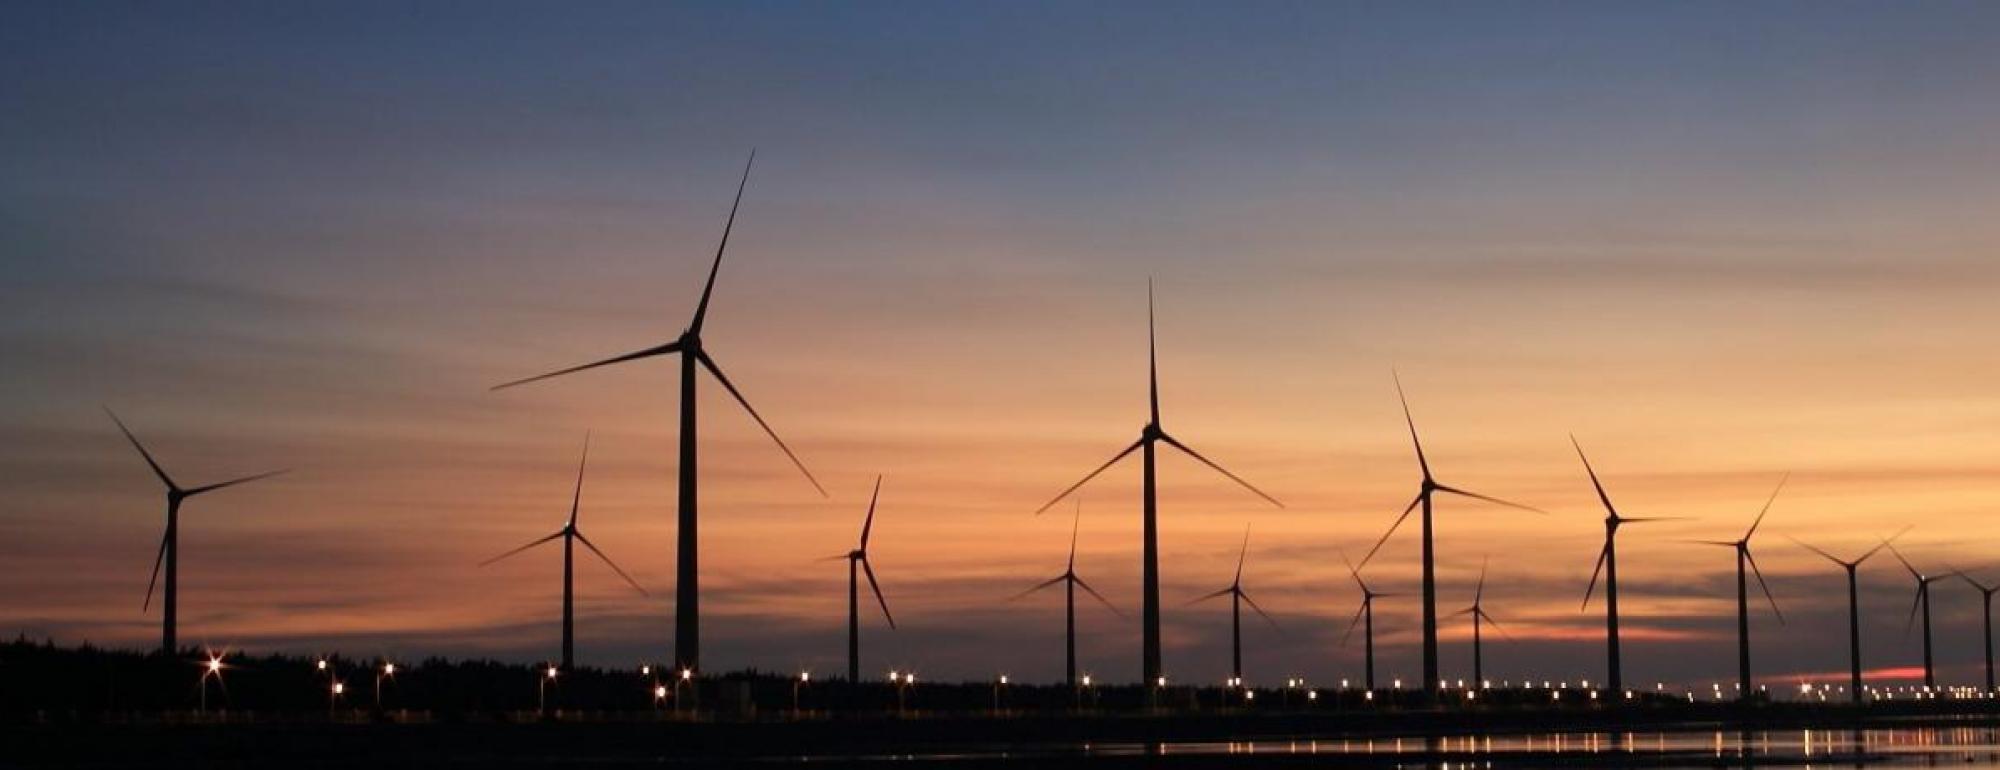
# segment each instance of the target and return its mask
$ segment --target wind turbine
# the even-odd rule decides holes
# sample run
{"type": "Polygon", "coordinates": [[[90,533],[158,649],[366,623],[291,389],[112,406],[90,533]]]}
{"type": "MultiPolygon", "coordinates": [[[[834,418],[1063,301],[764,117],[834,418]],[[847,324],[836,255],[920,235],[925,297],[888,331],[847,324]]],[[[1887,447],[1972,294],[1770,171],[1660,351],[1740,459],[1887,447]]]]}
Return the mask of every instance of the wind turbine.
{"type": "Polygon", "coordinates": [[[1066,684],[1074,690],[1078,682],[1076,648],[1075,590],[1079,587],[1096,599],[1121,619],[1126,618],[1121,611],[1082,580],[1075,572],[1077,534],[1080,527],[1080,504],[1079,500],[1065,573],[1034,586],[1011,598],[1017,600],[1058,584],[1065,585],[1066,613],[1066,684]]]}
{"type": "Polygon", "coordinates": [[[1995,674],[1993,654],[1992,615],[1992,603],[1995,592],[2000,590],[2000,585],[1986,585],[1979,582],[1961,572],[1959,576],[1982,594],[1982,600],[1984,628],[1984,643],[1982,648],[1985,667],[1985,691],[1989,696],[1995,692],[1995,674]]]}
{"type": "Polygon", "coordinates": [[[1788,478],[1788,474],[1782,478],[1751,526],[1742,538],[1732,541],[1697,540],[1692,543],[1730,547],[1735,551],[1736,563],[1739,687],[1739,698],[1750,699],[1755,691],[1752,686],[1750,663],[1749,620],[1746,567],[1756,578],[1780,623],[1784,622],[1782,614],[1751,554],[1749,543],[1788,478]]]}
{"type": "Polygon", "coordinates": [[[163,614],[161,651],[168,655],[177,654],[177,597],[178,515],[183,502],[190,498],[209,492],[281,474],[287,470],[272,471],[207,485],[185,488],[176,483],[118,417],[107,407],[105,411],[128,439],[166,488],[166,525],[141,611],[150,609],[150,600],[164,563],[163,614]]]}
{"type": "Polygon", "coordinates": [[[1039,515],[1133,452],[1143,450],[1142,522],[1142,682],[1155,683],[1162,674],[1157,529],[1156,445],[1163,442],[1209,467],[1273,505],[1282,508],[1283,504],[1168,434],[1161,426],[1152,286],[1149,280],[1148,288],[1149,386],[1150,420],[1143,428],[1138,439],[1037,510],[1039,515]]]}
{"type": "Polygon", "coordinates": [[[494,386],[491,390],[499,390],[598,367],[647,358],[678,354],[680,358],[680,405],[675,654],[677,668],[683,671],[699,671],[699,592],[698,587],[696,366],[704,367],[748,413],[823,497],[828,496],[824,488],[733,384],[705,348],[701,334],[719,268],[750,171],[748,161],[692,321],[675,341],[626,354],[494,386]]]}
{"type": "Polygon", "coordinates": [[[1242,648],[1240,614],[1241,606],[1246,603],[1277,630],[1279,624],[1249,597],[1242,587],[1241,582],[1249,535],[1249,526],[1246,530],[1235,575],[1230,585],[1220,590],[1189,601],[1189,605],[1224,596],[1231,596],[1232,639],[1232,677],[1239,686],[1243,679],[1242,666],[1242,648]]]}
{"type": "Polygon", "coordinates": [[[1858,605],[1858,585],[1857,570],[1859,566],[1887,546],[1904,532],[1899,532],[1851,560],[1842,560],[1826,551],[1794,538],[1793,542],[1817,554],[1843,568],[1846,575],[1849,602],[1850,694],[1853,702],[1859,704],[1864,701],[1860,644],[1860,629],[1858,605]]]}
{"type": "Polygon", "coordinates": [[[1396,385],[1422,475],[1419,492],[1388,530],[1360,562],[1364,567],[1411,514],[1421,505],[1422,618],[1424,691],[1431,692],[1439,685],[1435,568],[1433,537],[1433,498],[1435,493],[1442,492],[1536,513],[1547,513],[1540,509],[1468,491],[1440,483],[1433,476],[1416,430],[1400,381],[1396,376],[1396,385]]]}
{"type": "Polygon", "coordinates": [[[1623,693],[1620,632],[1618,611],[1616,537],[1619,527],[1625,524],[1680,520],[1685,517],[1623,517],[1617,511],[1578,442],[1572,434],[1572,443],[1584,465],[1596,492],[1606,511],[1604,543],[1580,609],[1587,608],[1600,574],[1604,577],[1606,593],[1607,685],[1611,693],[1623,693]]]}
{"type": "Polygon", "coordinates": [[[851,684],[860,682],[859,653],[859,624],[857,567],[864,573],[873,592],[891,629],[897,628],[869,563],[867,550],[882,479],[878,474],[871,496],[857,548],[844,554],[827,557],[825,561],[848,560],[849,573],[848,614],[848,679],[851,684]]]}
{"type": "Polygon", "coordinates": [[[559,538],[563,541],[562,671],[567,672],[574,670],[574,610],[573,561],[574,543],[580,542],[643,596],[651,596],[643,588],[586,537],[577,526],[583,477],[588,454],[589,438],[587,433],[580,463],[569,517],[563,527],[551,534],[482,562],[479,566],[484,567],[559,538]]]}
{"type": "Polygon", "coordinates": [[[1929,588],[1931,583],[1951,577],[1957,573],[1947,573],[1940,575],[1927,575],[1914,567],[1893,544],[1884,541],[1892,555],[1903,565],[1917,583],[1909,618],[1906,622],[1906,635],[1921,608],[1923,623],[1923,644],[1924,684],[1927,689],[1935,685],[1929,588]]]}
{"type": "Polygon", "coordinates": [[[1375,690],[1375,663],[1373,629],[1373,602],[1379,598],[1397,596],[1397,594],[1374,591],[1361,577],[1359,569],[1342,550],[1339,555],[1347,566],[1353,579],[1362,592],[1362,601],[1342,640],[1343,647],[1347,644],[1357,623],[1362,624],[1364,629],[1364,638],[1365,684],[1368,691],[1375,690]]]}
{"type": "Polygon", "coordinates": [[[1471,605],[1458,611],[1455,615],[1470,615],[1473,622],[1473,680],[1475,689],[1482,687],[1485,680],[1483,673],[1483,653],[1482,622],[1491,623],[1498,629],[1501,625],[1483,609],[1483,588],[1487,572],[1487,560],[1482,560],[1482,567],[1476,590],[1474,599],[1471,605]]]}

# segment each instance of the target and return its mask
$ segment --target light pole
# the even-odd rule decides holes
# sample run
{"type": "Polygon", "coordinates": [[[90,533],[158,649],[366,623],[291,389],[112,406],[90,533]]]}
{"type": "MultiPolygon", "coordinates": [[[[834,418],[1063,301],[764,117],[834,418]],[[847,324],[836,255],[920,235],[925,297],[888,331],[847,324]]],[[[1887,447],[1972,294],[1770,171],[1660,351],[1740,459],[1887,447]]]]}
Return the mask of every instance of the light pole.
{"type": "Polygon", "coordinates": [[[206,702],[207,680],[213,676],[220,683],[223,666],[221,658],[211,654],[204,665],[203,672],[199,682],[200,688],[200,708],[202,712],[206,713],[206,702]]]}
{"type": "Polygon", "coordinates": [[[555,681],[559,671],[555,665],[548,665],[545,671],[545,675],[538,680],[538,710],[546,717],[548,713],[546,698],[546,687],[555,681]]]}
{"type": "Polygon", "coordinates": [[[376,673],[374,687],[374,702],[375,710],[379,712],[382,710],[382,683],[385,678],[393,679],[396,669],[395,663],[385,661],[376,673]]]}
{"type": "Polygon", "coordinates": [[[997,677],[993,686],[993,712],[997,717],[1001,708],[1001,694],[1002,690],[1008,683],[1008,675],[1002,674],[997,677]]]}
{"type": "Polygon", "coordinates": [[[796,719],[800,712],[800,692],[801,688],[809,683],[810,679],[810,672],[801,672],[793,684],[792,690],[793,714],[796,719]]]}
{"type": "Polygon", "coordinates": [[[675,683],[674,695],[675,697],[675,711],[678,712],[682,703],[685,699],[682,695],[682,689],[683,685],[691,687],[693,670],[690,668],[684,667],[679,670],[679,675],[675,683]]]}
{"type": "Polygon", "coordinates": [[[897,696],[897,710],[899,714],[904,713],[906,706],[906,689],[915,684],[915,673],[904,674],[896,671],[891,671],[889,677],[896,690],[897,696]]]}

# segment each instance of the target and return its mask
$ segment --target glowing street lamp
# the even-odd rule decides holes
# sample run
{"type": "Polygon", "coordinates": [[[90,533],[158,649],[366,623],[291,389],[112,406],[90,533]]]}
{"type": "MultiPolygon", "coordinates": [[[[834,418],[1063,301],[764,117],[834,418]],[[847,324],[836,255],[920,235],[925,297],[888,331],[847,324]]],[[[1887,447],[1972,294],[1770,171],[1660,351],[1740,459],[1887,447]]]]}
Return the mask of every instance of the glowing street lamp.
{"type": "Polygon", "coordinates": [[[1001,699],[1002,691],[1009,682],[1009,677],[1004,674],[1000,674],[995,681],[993,689],[993,711],[996,716],[999,712],[1001,707],[1001,699]]]}
{"type": "Polygon", "coordinates": [[[538,710],[545,715],[549,712],[546,703],[546,692],[547,686],[555,681],[558,675],[558,668],[552,664],[546,667],[544,674],[538,681],[538,710]]]}
{"type": "Polygon", "coordinates": [[[793,683],[792,690],[793,712],[796,717],[800,710],[800,689],[810,682],[810,672],[801,672],[793,683]]]}
{"type": "Polygon", "coordinates": [[[382,705],[382,683],[385,678],[393,679],[397,668],[394,663],[385,661],[376,674],[374,688],[374,707],[379,711],[382,705]]]}
{"type": "Polygon", "coordinates": [[[222,657],[211,653],[203,666],[203,672],[199,683],[200,687],[200,697],[201,711],[206,712],[206,703],[207,681],[211,678],[215,678],[220,685],[223,666],[222,657]]]}

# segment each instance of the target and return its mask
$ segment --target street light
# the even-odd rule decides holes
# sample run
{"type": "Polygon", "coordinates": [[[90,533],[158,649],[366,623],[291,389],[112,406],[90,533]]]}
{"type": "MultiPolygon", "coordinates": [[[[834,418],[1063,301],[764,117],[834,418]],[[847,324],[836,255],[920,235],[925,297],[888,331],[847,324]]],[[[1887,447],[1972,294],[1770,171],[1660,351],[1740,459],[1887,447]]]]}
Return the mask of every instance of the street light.
{"type": "Polygon", "coordinates": [[[795,718],[800,711],[800,688],[809,683],[810,679],[810,672],[801,672],[793,684],[792,691],[793,709],[795,718]]]}
{"type": "Polygon", "coordinates": [[[996,678],[993,690],[993,711],[996,716],[999,713],[1001,705],[1001,691],[1008,683],[1008,675],[1002,674],[996,678]]]}
{"type": "Polygon", "coordinates": [[[203,666],[203,672],[199,683],[201,711],[206,713],[206,700],[207,682],[209,678],[214,677],[220,684],[223,665],[221,657],[211,653],[203,666]]]}
{"type": "Polygon", "coordinates": [[[558,675],[558,668],[552,664],[545,669],[545,675],[538,680],[538,710],[546,715],[548,711],[546,704],[546,689],[549,684],[555,681],[558,675]]]}
{"type": "Polygon", "coordinates": [[[376,674],[374,689],[375,709],[380,712],[382,704],[382,683],[384,678],[393,679],[396,669],[395,663],[385,661],[376,674]]]}

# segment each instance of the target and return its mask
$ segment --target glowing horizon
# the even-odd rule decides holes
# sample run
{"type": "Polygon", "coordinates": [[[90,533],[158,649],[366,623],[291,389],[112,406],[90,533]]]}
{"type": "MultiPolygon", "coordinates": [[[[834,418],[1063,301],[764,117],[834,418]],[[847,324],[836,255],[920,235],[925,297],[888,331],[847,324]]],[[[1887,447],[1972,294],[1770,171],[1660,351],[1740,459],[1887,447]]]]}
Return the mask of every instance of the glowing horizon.
{"type": "MultiPolygon", "coordinates": [[[[19,10],[0,61],[51,74],[0,88],[22,118],[0,129],[2,240],[24,258],[0,290],[0,351],[11,363],[1,415],[0,632],[145,648],[159,628],[139,607],[162,521],[158,485],[98,407],[112,406],[175,476],[195,484],[289,465],[290,476],[201,499],[182,514],[182,641],[236,648],[546,659],[558,648],[560,556],[537,550],[480,570],[478,562],[562,525],[583,433],[595,436],[581,511],[591,537],[655,596],[642,599],[592,560],[577,564],[579,661],[608,667],[665,661],[671,643],[676,386],[670,364],[639,362],[495,394],[489,385],[672,340],[692,312],[744,153],[760,151],[706,328],[711,352],[832,494],[824,501],[718,387],[702,385],[704,657],[707,669],[843,670],[846,568],[814,559],[849,549],[874,475],[886,476],[871,554],[902,631],[864,614],[863,671],[918,670],[928,680],[1060,676],[1061,605],[1049,596],[1005,599],[1062,568],[1069,507],[1032,511],[1134,438],[1145,419],[1145,282],[1157,281],[1162,408],[1168,430],[1287,504],[1280,511],[1171,452],[1160,458],[1166,669],[1176,681],[1219,681],[1227,674],[1227,606],[1182,604],[1227,582],[1245,524],[1255,527],[1244,584],[1287,630],[1245,626],[1250,679],[1359,680],[1360,643],[1338,644],[1359,601],[1336,551],[1360,557],[1406,504],[1419,478],[1389,372],[1399,371],[1439,479],[1551,511],[1547,517],[1447,499],[1437,512],[1444,676],[1467,676],[1469,628],[1451,618],[1490,553],[1486,606],[1510,636],[1487,639],[1489,679],[1601,679],[1602,598],[1578,611],[1601,537],[1602,512],[1568,440],[1575,433],[1623,514],[1694,517],[1620,532],[1627,683],[1733,680],[1733,563],[1725,551],[1676,541],[1739,537],[1781,473],[1793,474],[1754,545],[1788,623],[1753,605],[1756,670],[1776,689],[1791,672],[1847,670],[1840,572],[1786,536],[1849,556],[1909,523],[1901,547],[1919,565],[1999,576],[1983,522],[1995,489],[2000,364],[1978,354],[2000,320],[1996,168],[2000,13],[1953,8],[1886,19],[1879,9],[1610,8],[1451,19],[1414,10],[1101,8],[1084,19],[1131,30],[1130,39],[1097,40],[1060,11],[929,10],[888,25],[879,9],[652,8],[636,22],[535,11],[404,20],[363,5],[309,36],[277,10],[138,9],[115,25],[73,8],[19,10]],[[1731,44],[1745,17],[1787,22],[1764,47],[1731,44]],[[547,31],[560,63],[506,55],[547,31]]],[[[1084,488],[1077,572],[1132,616],[1138,611],[1138,468],[1129,460],[1084,488]]],[[[1865,666],[1888,673],[1917,661],[1907,575],[1881,556],[1863,568],[1865,666]]],[[[1941,682],[1978,681],[1979,594],[1955,579],[1935,594],[1941,682]]],[[[1137,623],[1079,605],[1081,665],[1105,682],[1138,676],[1137,623]]],[[[1377,602],[1379,678],[1417,678],[1416,597],[1377,602]]],[[[1415,592],[1415,531],[1407,524],[1366,572],[1379,591],[1415,592]]]]}

